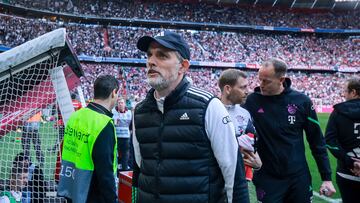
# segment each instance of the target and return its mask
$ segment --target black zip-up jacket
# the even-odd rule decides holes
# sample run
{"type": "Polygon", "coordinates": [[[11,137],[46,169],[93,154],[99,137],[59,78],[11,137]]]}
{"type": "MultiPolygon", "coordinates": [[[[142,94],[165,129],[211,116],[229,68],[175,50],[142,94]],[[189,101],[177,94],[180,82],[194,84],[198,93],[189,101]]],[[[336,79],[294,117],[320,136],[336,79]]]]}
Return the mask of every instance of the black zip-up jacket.
{"type": "Polygon", "coordinates": [[[262,161],[263,165],[261,169],[274,176],[279,178],[283,178],[308,172],[308,166],[306,161],[303,134],[305,129],[307,140],[318,167],[322,180],[331,180],[331,171],[323,135],[321,131],[315,110],[311,101],[307,96],[290,88],[292,82],[287,77],[283,85],[285,88],[281,94],[272,96],[265,96],[261,94],[259,87],[255,88],[255,92],[249,95],[244,106],[250,113],[253,118],[255,127],[258,135],[258,151],[262,161]]]}
{"type": "Polygon", "coordinates": [[[338,159],[337,171],[346,174],[353,175],[349,169],[353,168],[353,161],[350,157],[355,157],[360,158],[360,99],[355,99],[340,103],[334,106],[334,110],[330,116],[327,126],[326,133],[326,140],[329,151],[338,159]]]}
{"type": "MultiPolygon", "coordinates": [[[[139,170],[135,163],[133,185],[138,187],[138,202],[147,203],[224,203],[228,200],[225,186],[226,181],[230,183],[229,177],[233,177],[233,185],[229,187],[232,194],[232,203],[238,202],[243,203],[249,202],[247,186],[244,174],[244,167],[241,155],[239,149],[234,155],[238,158],[229,160],[235,162],[233,170],[228,168],[227,172],[222,172],[220,164],[219,156],[216,157],[212,142],[220,141],[216,139],[212,140],[208,138],[205,125],[206,121],[206,113],[210,103],[215,98],[200,90],[194,94],[193,89],[187,80],[184,78],[174,91],[166,97],[164,104],[164,113],[158,110],[158,106],[154,97],[154,89],[151,89],[144,100],[136,106],[134,115],[135,129],[135,135],[139,143],[139,148],[141,155],[141,166],[139,170]],[[190,118],[182,121],[181,117],[185,113],[190,118]]],[[[224,120],[221,124],[227,125],[224,120]]],[[[223,148],[232,146],[223,145],[223,148]]],[[[230,136],[224,134],[221,136],[230,136]]]]}

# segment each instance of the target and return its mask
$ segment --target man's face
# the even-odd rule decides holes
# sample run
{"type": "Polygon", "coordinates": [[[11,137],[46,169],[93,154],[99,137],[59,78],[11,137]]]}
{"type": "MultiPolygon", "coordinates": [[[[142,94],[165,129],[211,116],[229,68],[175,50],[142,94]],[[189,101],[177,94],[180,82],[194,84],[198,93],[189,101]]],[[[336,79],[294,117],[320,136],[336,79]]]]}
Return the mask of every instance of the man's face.
{"type": "Polygon", "coordinates": [[[27,184],[28,180],[28,173],[18,173],[20,174],[16,174],[15,177],[13,177],[12,183],[14,187],[15,187],[17,191],[21,191],[27,184]]]}
{"type": "Polygon", "coordinates": [[[180,72],[181,63],[178,58],[175,51],[166,48],[162,46],[156,42],[152,42],[149,47],[147,54],[147,78],[148,82],[155,90],[160,91],[168,88],[172,85],[177,82],[179,77],[180,77],[184,74],[180,72]]]}
{"type": "Polygon", "coordinates": [[[236,84],[232,87],[230,87],[230,92],[227,96],[227,99],[233,104],[243,104],[245,101],[248,94],[248,80],[242,77],[238,77],[236,84]]]}
{"type": "Polygon", "coordinates": [[[284,82],[284,77],[276,77],[275,72],[273,65],[268,65],[267,67],[263,67],[263,66],[259,69],[258,76],[259,77],[261,94],[263,95],[267,95],[268,96],[277,94],[281,89],[282,85],[283,80],[284,82]]]}
{"type": "Polygon", "coordinates": [[[354,90],[349,92],[348,87],[348,83],[346,83],[343,90],[343,95],[346,101],[353,99],[356,97],[355,91],[354,90]]]}
{"type": "Polygon", "coordinates": [[[27,185],[28,179],[28,173],[22,173],[21,175],[19,184],[21,188],[23,188],[27,185]]]}
{"type": "Polygon", "coordinates": [[[126,110],[125,109],[126,103],[125,105],[125,100],[123,99],[119,99],[118,102],[118,108],[122,111],[126,110]]]}

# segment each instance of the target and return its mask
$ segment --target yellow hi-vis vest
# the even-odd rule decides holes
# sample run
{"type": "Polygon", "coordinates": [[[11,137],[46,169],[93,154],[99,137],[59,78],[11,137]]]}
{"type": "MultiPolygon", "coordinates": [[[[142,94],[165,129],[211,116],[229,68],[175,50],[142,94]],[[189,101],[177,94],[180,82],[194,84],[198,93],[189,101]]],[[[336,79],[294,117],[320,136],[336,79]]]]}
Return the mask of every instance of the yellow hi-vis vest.
{"type": "MultiPolygon", "coordinates": [[[[88,108],[82,108],[72,114],[65,128],[62,155],[60,178],[58,189],[58,195],[72,199],[73,202],[80,203],[85,203],[87,199],[90,186],[94,169],[94,164],[92,158],[92,153],[95,142],[101,132],[110,121],[114,125],[112,119],[106,115],[99,113],[88,108]]],[[[117,160],[116,156],[117,154],[117,141],[114,127],[114,138],[115,142],[114,151],[113,169],[115,178],[116,180],[117,160]]],[[[115,186],[116,182],[114,182],[115,186]]]]}

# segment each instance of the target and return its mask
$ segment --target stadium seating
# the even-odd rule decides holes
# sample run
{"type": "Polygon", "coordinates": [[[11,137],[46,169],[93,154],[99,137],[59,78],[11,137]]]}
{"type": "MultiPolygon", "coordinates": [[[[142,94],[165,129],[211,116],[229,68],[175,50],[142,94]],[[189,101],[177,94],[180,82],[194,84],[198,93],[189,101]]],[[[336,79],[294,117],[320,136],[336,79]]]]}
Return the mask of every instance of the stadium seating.
{"type": "MultiPolygon", "coordinates": [[[[122,84],[122,93],[129,95],[131,100],[137,100],[145,97],[148,89],[150,88],[146,82],[146,69],[143,67],[133,67],[110,64],[88,63],[82,63],[85,73],[85,77],[82,78],[82,87],[86,99],[92,98],[92,84],[97,76],[103,74],[109,74],[116,75],[122,84]]],[[[304,93],[314,100],[319,98],[322,102],[322,105],[332,105],[337,103],[343,101],[342,94],[342,88],[345,80],[352,75],[339,73],[335,74],[331,73],[311,73],[290,71],[288,75],[292,79],[293,87],[294,88],[304,93]]],[[[193,84],[196,86],[209,91],[216,95],[220,94],[217,82],[222,70],[215,68],[191,68],[188,76],[193,80],[193,84]]],[[[253,71],[245,71],[248,75],[249,87],[251,91],[258,85],[257,73],[253,71]]]]}
{"type": "MultiPolygon", "coordinates": [[[[310,34],[288,34],[284,35],[276,34],[242,33],[206,31],[179,31],[185,37],[191,46],[192,60],[201,61],[239,62],[248,63],[260,63],[265,59],[269,57],[274,56],[285,59],[291,67],[304,66],[339,66],[360,67],[360,51],[358,43],[347,37],[320,37],[310,34]]],[[[0,16],[0,31],[5,34],[0,35],[0,43],[9,47],[13,47],[59,27],[66,27],[68,31],[68,35],[78,55],[129,58],[145,58],[145,54],[137,50],[136,46],[136,42],[142,35],[155,35],[162,31],[161,29],[153,29],[134,27],[106,27],[71,23],[67,24],[49,22],[44,20],[26,19],[17,18],[9,16],[0,16]]]]}
{"type": "Polygon", "coordinates": [[[273,8],[245,7],[242,5],[226,5],[195,3],[191,4],[181,3],[163,3],[159,1],[132,1],[126,0],[110,1],[88,0],[71,0],[67,1],[53,0],[10,0],[9,2],[14,5],[55,12],[88,15],[106,17],[113,17],[130,18],[167,20],[176,21],[209,22],[230,24],[253,25],[294,27],[307,28],[336,28],[359,29],[359,22],[353,19],[360,16],[359,11],[325,11],[323,10],[315,12],[307,12],[296,10],[273,8]]]}
{"type": "MultiPolygon", "coordinates": [[[[192,60],[201,61],[237,62],[259,64],[266,58],[275,56],[286,60],[291,67],[336,67],[343,66],[360,68],[360,51],[358,42],[349,37],[335,37],[317,36],[313,34],[287,34],[253,33],[245,32],[237,33],[233,32],[180,30],[174,30],[183,34],[191,46],[192,60]]],[[[135,27],[105,26],[71,23],[53,22],[43,19],[24,18],[10,15],[0,15],[0,44],[9,47],[14,47],[45,33],[60,27],[66,27],[70,41],[78,55],[108,57],[146,59],[145,54],[136,49],[136,41],[143,35],[155,35],[162,31],[161,29],[154,29],[135,27]]],[[[103,73],[118,74],[118,78],[127,80],[123,84],[124,90],[128,91],[133,99],[143,98],[146,93],[147,87],[144,68],[125,67],[113,64],[87,64],[85,66],[85,77],[81,79],[86,99],[91,98],[91,85],[96,76],[103,73]]],[[[302,72],[296,73],[291,73],[296,88],[304,92],[314,99],[322,99],[323,104],[331,105],[341,101],[340,88],[343,79],[349,77],[349,74],[340,74],[322,73],[310,74],[302,72]]],[[[190,75],[196,85],[218,94],[218,90],[216,82],[221,70],[208,68],[197,68],[191,70],[190,75]]],[[[250,75],[251,88],[255,87],[257,80],[253,71],[250,75]]],[[[37,1],[23,1],[23,3],[33,2],[34,7],[37,1]]]]}

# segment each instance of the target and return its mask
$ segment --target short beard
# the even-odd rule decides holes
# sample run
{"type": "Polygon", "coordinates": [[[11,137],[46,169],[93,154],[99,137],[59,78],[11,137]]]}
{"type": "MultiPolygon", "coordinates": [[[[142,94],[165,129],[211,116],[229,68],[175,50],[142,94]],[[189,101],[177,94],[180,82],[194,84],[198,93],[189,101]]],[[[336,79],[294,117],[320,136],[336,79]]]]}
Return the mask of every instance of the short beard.
{"type": "Polygon", "coordinates": [[[240,105],[245,103],[245,100],[244,100],[240,98],[240,99],[236,97],[234,98],[232,94],[231,94],[227,96],[227,100],[231,102],[232,103],[234,104],[232,105],[240,104],[240,105]]]}
{"type": "Polygon", "coordinates": [[[147,78],[147,81],[149,85],[153,88],[158,91],[161,91],[166,89],[170,86],[172,82],[176,81],[178,77],[177,73],[179,69],[180,68],[176,68],[173,75],[167,80],[161,75],[159,73],[159,76],[155,79],[151,79],[147,78]]]}
{"type": "Polygon", "coordinates": [[[170,81],[167,81],[162,77],[161,76],[155,79],[151,79],[147,78],[147,81],[149,85],[153,88],[158,91],[161,91],[169,87],[170,83],[170,81]]]}

